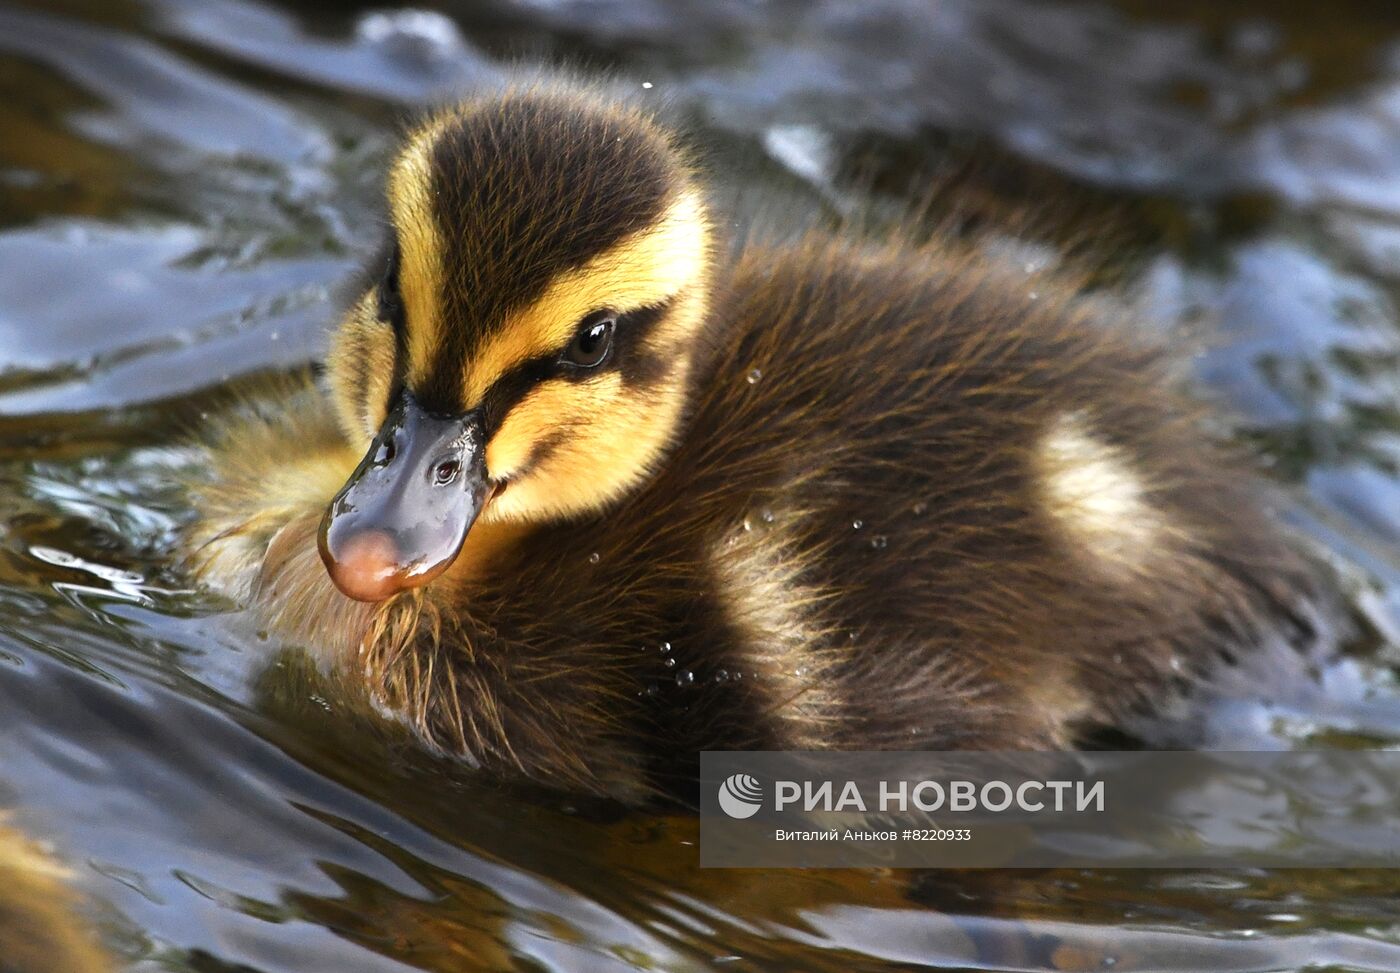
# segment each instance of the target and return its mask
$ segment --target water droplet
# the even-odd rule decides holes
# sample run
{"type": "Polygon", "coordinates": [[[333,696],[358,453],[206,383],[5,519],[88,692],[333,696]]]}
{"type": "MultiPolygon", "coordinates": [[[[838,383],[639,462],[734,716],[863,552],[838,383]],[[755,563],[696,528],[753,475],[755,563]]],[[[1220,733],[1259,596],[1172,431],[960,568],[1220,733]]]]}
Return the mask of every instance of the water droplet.
{"type": "Polygon", "coordinates": [[[885,549],[887,546],[888,540],[885,535],[877,535],[871,539],[871,547],[878,550],[885,549]]]}
{"type": "Polygon", "coordinates": [[[1038,300],[1039,295],[1037,291],[1031,291],[1028,296],[1030,300],[1035,301],[1033,300],[1038,300]]]}
{"type": "Polygon", "coordinates": [[[694,683],[694,673],[688,670],[677,673],[676,678],[677,686],[686,686],[694,683]]]}
{"type": "Polygon", "coordinates": [[[747,382],[751,385],[756,384],[762,377],[762,371],[754,367],[747,375],[747,382]]]}
{"type": "Polygon", "coordinates": [[[672,645],[668,642],[662,642],[659,648],[660,653],[664,655],[669,654],[672,650],[672,645]]]}
{"type": "Polygon", "coordinates": [[[645,695],[649,697],[655,697],[660,691],[658,684],[653,683],[648,685],[645,690],[645,695]]]}
{"type": "Polygon", "coordinates": [[[744,532],[751,532],[754,527],[750,518],[746,516],[742,523],[742,528],[744,532]]]}
{"type": "Polygon", "coordinates": [[[595,552],[590,555],[588,559],[590,564],[598,564],[601,559],[599,552],[595,552]]]}
{"type": "Polygon", "coordinates": [[[715,683],[722,683],[728,680],[729,676],[727,670],[721,669],[716,672],[714,679],[715,683]]]}
{"type": "Polygon", "coordinates": [[[863,521],[859,519],[852,521],[852,528],[856,530],[862,529],[864,525],[863,521]]]}
{"type": "Polygon", "coordinates": [[[743,677],[742,671],[737,671],[732,674],[732,679],[735,681],[740,681],[743,677]]]}
{"type": "Polygon", "coordinates": [[[1117,664],[1123,664],[1123,657],[1122,653],[1115,653],[1113,657],[1113,661],[1117,664]]]}
{"type": "Polygon", "coordinates": [[[762,521],[767,524],[772,524],[775,520],[775,516],[772,510],[766,509],[762,511],[761,516],[762,521]]]}
{"type": "Polygon", "coordinates": [[[663,658],[663,664],[667,669],[676,667],[676,662],[675,658],[671,657],[663,658]]]}
{"type": "Polygon", "coordinates": [[[927,503],[921,501],[914,504],[912,511],[915,516],[923,516],[927,511],[928,507],[927,503]]]}
{"type": "Polygon", "coordinates": [[[649,89],[653,88],[653,83],[649,82],[643,82],[641,86],[644,89],[649,89]]]}

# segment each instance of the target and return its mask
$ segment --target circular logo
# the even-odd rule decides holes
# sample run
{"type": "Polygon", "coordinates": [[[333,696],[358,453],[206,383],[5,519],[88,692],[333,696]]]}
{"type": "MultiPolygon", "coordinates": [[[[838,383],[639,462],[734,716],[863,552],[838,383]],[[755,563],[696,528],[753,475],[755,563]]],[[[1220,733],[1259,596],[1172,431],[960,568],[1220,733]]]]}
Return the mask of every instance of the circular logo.
{"type": "Polygon", "coordinates": [[[748,818],[758,811],[762,803],[762,787],[757,779],[748,774],[736,773],[724,780],[718,789],[718,801],[723,811],[732,818],[741,819],[748,818]]]}

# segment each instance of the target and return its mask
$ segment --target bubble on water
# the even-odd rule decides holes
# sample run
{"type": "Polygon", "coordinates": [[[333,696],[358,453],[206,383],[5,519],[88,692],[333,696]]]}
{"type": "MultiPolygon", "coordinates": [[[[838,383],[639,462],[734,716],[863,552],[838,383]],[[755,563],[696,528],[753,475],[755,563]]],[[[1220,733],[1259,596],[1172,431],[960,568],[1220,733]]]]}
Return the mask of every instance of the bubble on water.
{"type": "Polygon", "coordinates": [[[588,560],[590,564],[598,564],[602,558],[598,552],[594,552],[589,556],[588,560]]]}
{"type": "Polygon", "coordinates": [[[693,684],[695,678],[693,672],[687,670],[677,673],[675,678],[677,686],[687,686],[693,684]]]}
{"type": "Polygon", "coordinates": [[[762,373],[760,369],[754,368],[748,373],[747,378],[748,384],[753,385],[757,383],[762,377],[762,373]]]}
{"type": "Polygon", "coordinates": [[[871,547],[878,550],[885,549],[888,543],[888,538],[884,535],[877,535],[871,539],[871,547]]]}

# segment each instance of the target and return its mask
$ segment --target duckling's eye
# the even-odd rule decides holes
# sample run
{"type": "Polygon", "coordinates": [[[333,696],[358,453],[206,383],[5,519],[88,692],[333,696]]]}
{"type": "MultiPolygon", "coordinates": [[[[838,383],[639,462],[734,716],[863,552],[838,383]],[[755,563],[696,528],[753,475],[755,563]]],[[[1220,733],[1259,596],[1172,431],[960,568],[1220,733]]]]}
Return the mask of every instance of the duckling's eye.
{"type": "Polygon", "coordinates": [[[617,320],[615,312],[599,310],[584,319],[563,357],[564,363],[583,368],[593,368],[602,363],[608,356],[611,349],[617,320]]]}

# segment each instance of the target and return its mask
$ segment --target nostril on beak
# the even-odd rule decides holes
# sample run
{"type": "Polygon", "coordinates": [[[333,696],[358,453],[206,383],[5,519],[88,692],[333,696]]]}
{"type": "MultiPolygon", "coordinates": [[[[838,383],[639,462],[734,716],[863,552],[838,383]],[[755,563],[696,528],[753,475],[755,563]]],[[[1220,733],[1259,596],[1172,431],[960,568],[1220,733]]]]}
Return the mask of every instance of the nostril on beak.
{"type": "Polygon", "coordinates": [[[395,594],[405,586],[397,548],[392,538],[386,532],[375,530],[363,530],[337,545],[334,552],[323,546],[322,553],[329,573],[336,586],[347,596],[362,601],[381,601],[395,594]]]}

